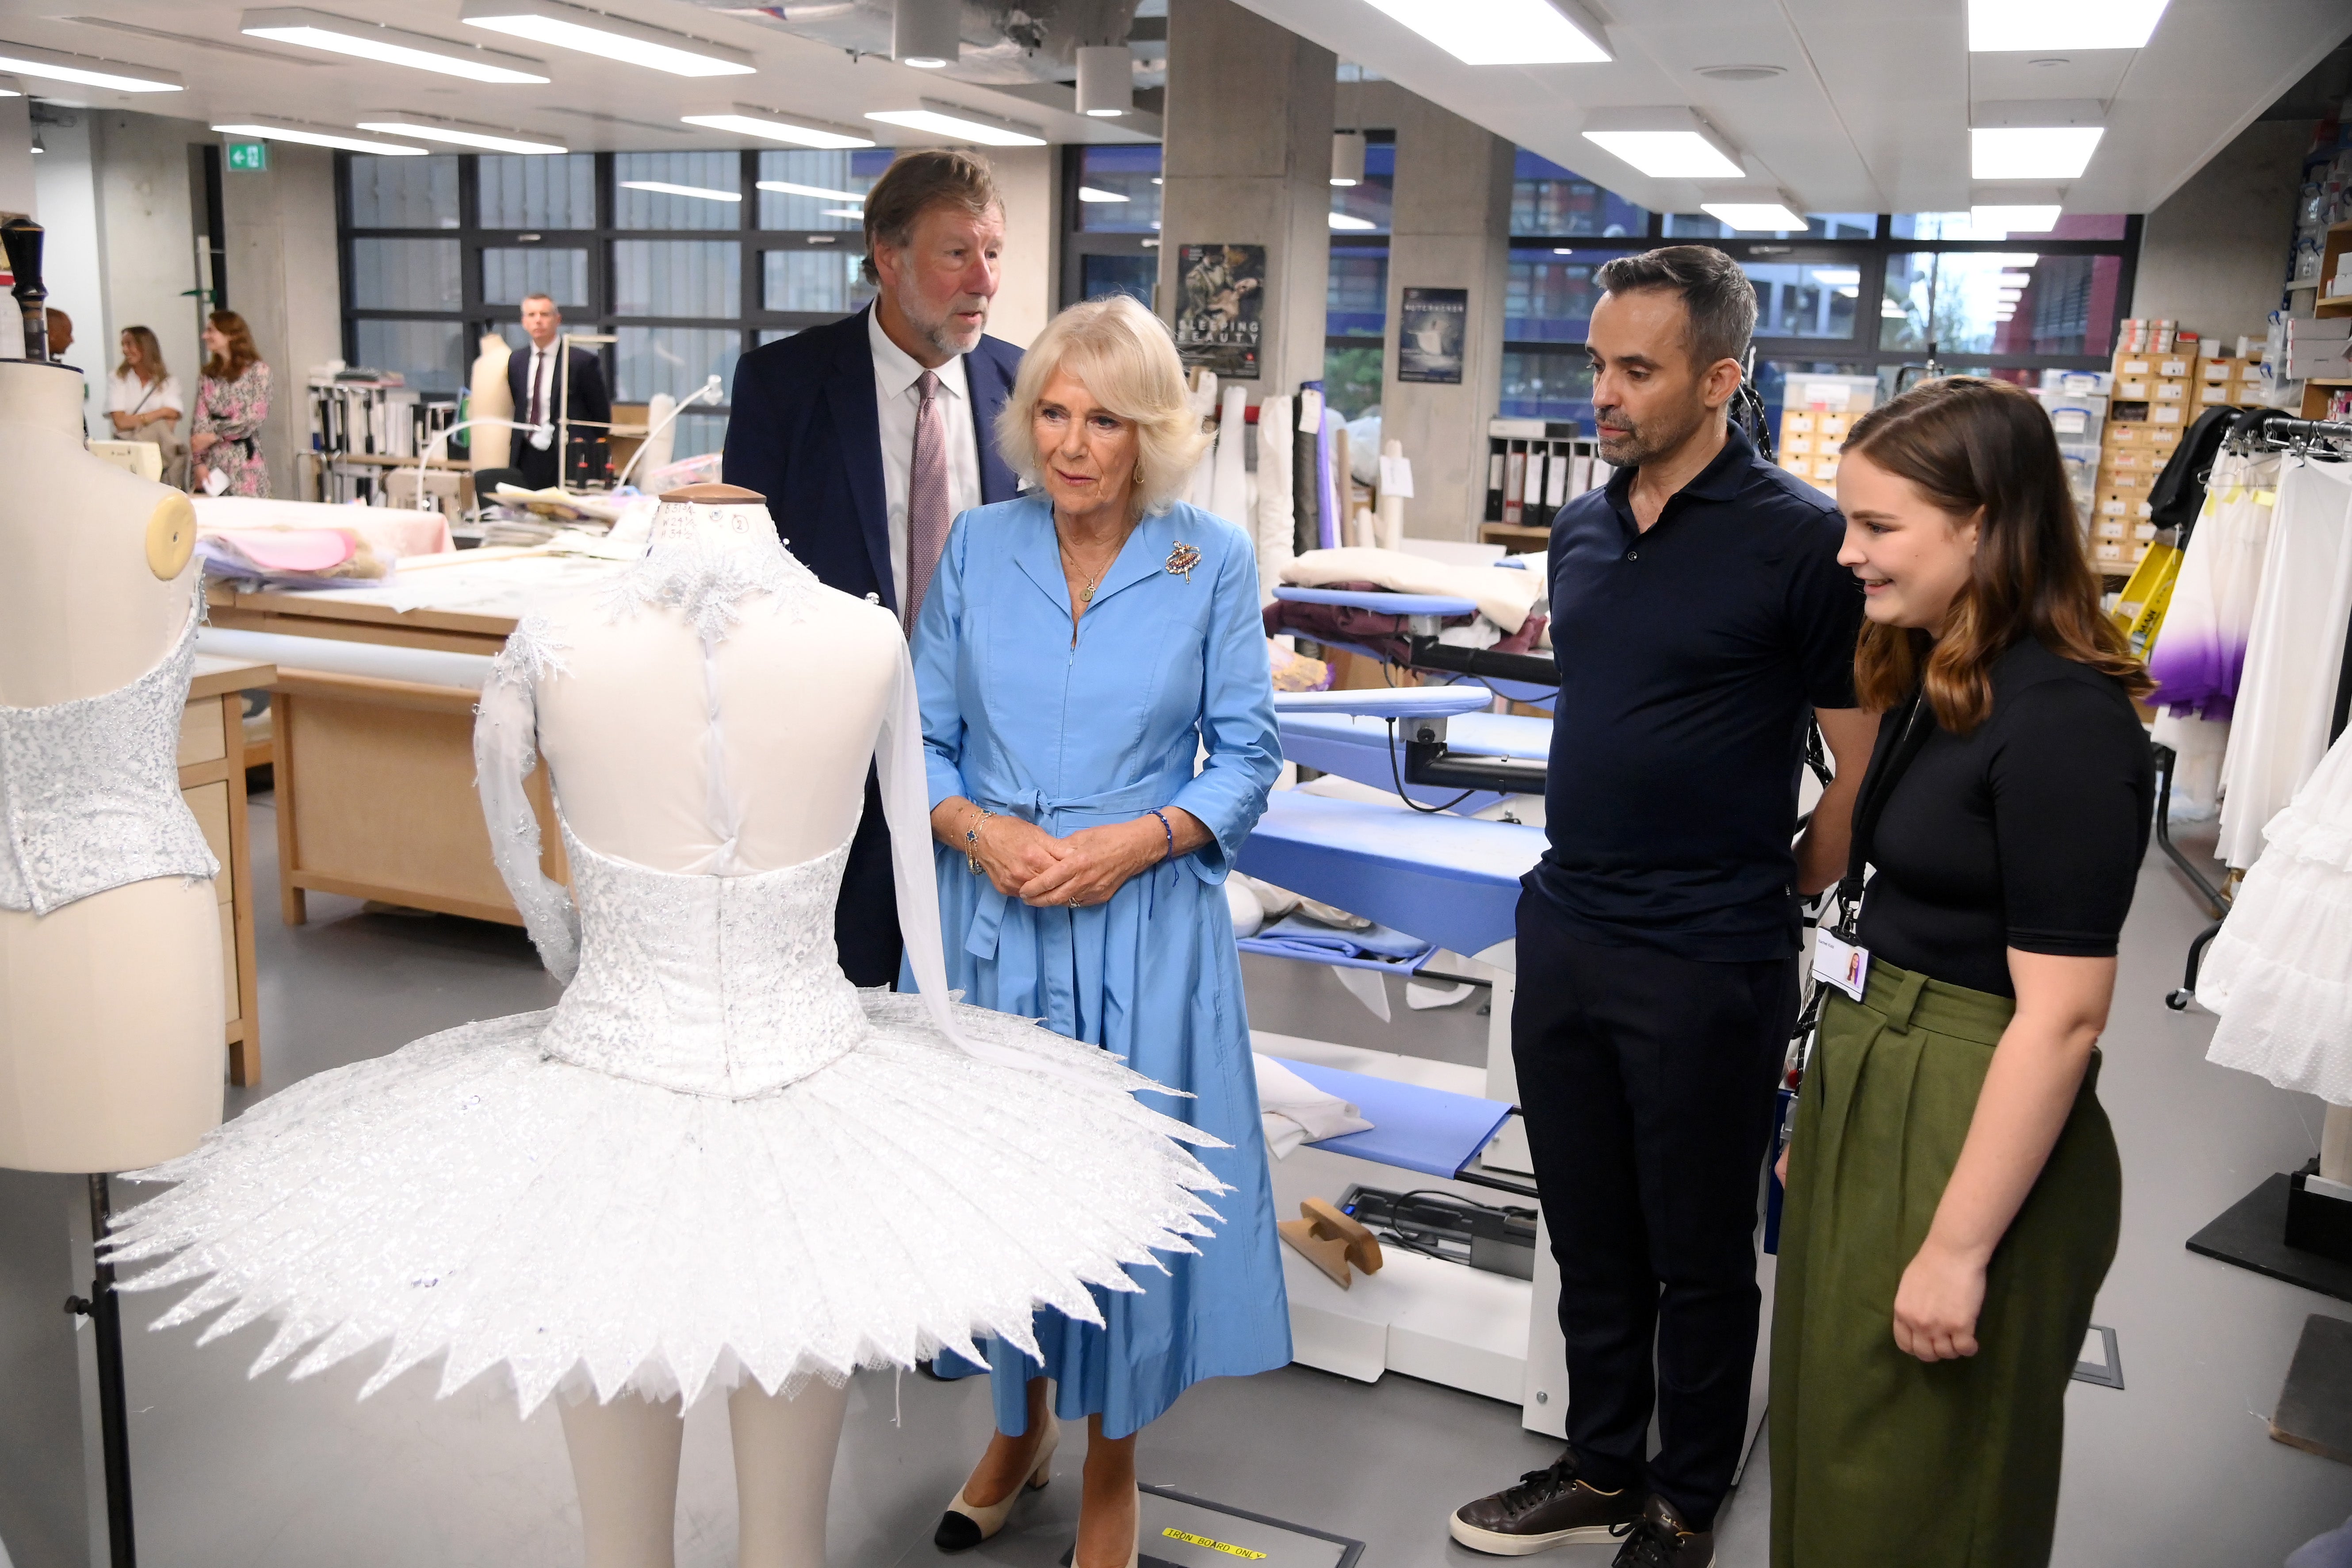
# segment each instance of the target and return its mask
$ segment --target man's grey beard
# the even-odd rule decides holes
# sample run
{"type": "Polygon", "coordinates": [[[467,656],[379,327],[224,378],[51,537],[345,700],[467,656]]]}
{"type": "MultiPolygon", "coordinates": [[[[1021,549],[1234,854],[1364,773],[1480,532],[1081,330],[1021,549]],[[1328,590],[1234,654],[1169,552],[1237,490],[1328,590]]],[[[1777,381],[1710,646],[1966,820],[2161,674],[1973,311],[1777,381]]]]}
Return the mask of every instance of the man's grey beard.
{"type": "MultiPolygon", "coordinates": [[[[906,321],[940,354],[950,357],[959,356],[971,352],[985,331],[986,300],[982,302],[982,322],[971,331],[970,342],[961,341],[950,325],[950,312],[943,311],[937,320],[928,319],[924,303],[911,288],[903,285],[894,291],[896,302],[906,321]]],[[[950,303],[962,303],[962,296],[950,303]]]]}
{"type": "Polygon", "coordinates": [[[1706,416],[1703,405],[1697,416],[1686,421],[1678,428],[1662,431],[1658,418],[1633,426],[1627,437],[1622,441],[1602,443],[1602,458],[1615,467],[1637,467],[1647,460],[1679,446],[1703,423],[1706,416]]]}

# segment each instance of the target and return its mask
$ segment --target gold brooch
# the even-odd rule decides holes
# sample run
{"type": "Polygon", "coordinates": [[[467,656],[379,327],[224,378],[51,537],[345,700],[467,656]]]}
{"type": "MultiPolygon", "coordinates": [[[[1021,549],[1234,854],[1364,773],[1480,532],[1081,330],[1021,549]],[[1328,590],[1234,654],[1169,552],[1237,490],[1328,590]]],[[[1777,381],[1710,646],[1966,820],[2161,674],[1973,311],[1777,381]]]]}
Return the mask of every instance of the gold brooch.
{"type": "Polygon", "coordinates": [[[1171,574],[1181,574],[1189,584],[1191,572],[1200,564],[1202,559],[1200,551],[1189,544],[1178,541],[1171,550],[1166,563],[1166,571],[1171,574]]]}

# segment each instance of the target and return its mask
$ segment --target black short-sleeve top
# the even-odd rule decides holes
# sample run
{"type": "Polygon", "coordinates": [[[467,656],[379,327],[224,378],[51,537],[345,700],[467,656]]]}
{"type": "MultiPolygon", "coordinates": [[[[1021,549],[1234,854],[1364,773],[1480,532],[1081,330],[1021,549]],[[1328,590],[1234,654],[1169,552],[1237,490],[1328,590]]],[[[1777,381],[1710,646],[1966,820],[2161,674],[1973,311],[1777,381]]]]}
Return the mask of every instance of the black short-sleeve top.
{"type": "MultiPolygon", "coordinates": [[[[2071,956],[2114,956],[2150,833],[2155,785],[2149,739],[2120,682],[2025,638],[2000,655],[1991,669],[1992,705],[1989,719],[1965,738],[1934,726],[1880,806],[1858,936],[1875,960],[1976,990],[2013,997],[2006,950],[2071,956]]],[[[1902,731],[1907,703],[1884,717],[1863,795],[1869,800],[1902,731]]],[[[1919,723],[1932,722],[1933,709],[1922,706],[1919,723]]]]}

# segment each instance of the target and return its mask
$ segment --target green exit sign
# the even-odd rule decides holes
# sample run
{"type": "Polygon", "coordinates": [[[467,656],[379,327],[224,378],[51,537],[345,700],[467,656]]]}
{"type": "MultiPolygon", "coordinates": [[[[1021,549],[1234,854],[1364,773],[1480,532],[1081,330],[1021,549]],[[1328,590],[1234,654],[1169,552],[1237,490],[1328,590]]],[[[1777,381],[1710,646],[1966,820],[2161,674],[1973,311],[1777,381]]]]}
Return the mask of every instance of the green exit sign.
{"type": "Polygon", "coordinates": [[[232,141],[227,143],[227,165],[232,170],[254,172],[267,172],[268,166],[268,143],[262,141],[232,141]]]}

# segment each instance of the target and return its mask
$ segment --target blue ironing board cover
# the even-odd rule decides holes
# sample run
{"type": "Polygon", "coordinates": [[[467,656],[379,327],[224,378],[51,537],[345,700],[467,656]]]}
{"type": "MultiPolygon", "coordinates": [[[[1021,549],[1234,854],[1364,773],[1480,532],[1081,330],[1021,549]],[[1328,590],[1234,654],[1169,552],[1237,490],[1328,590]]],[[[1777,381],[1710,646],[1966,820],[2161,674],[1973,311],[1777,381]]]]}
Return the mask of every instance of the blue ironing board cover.
{"type": "Polygon", "coordinates": [[[1321,1141],[1311,1146],[1445,1179],[1454,1179],[1487,1146],[1510,1113],[1512,1107],[1503,1102],[1381,1079],[1287,1058],[1275,1058],[1321,1090],[1356,1104],[1373,1128],[1321,1141]]]}
{"type": "Polygon", "coordinates": [[[1275,588],[1273,596],[1283,601],[1356,607],[1381,614],[1402,616],[1469,616],[1478,613],[1475,602],[1454,596],[1399,593],[1383,590],[1349,590],[1284,586],[1275,588]]]}
{"type": "MultiPolygon", "coordinates": [[[[1541,762],[1549,759],[1553,729],[1551,720],[1512,714],[1496,714],[1474,710],[1448,716],[1447,748],[1454,754],[1541,762]]],[[[1367,747],[1375,752],[1391,744],[1391,735],[1383,717],[1328,709],[1301,710],[1283,707],[1277,695],[1277,717],[1286,743],[1286,755],[1293,740],[1318,741],[1367,747]]],[[[1390,782],[1384,777],[1360,781],[1385,785],[1390,782]]],[[[1328,772],[1341,771],[1311,763],[1328,772]]]]}
{"type": "Polygon", "coordinates": [[[1404,806],[1329,798],[1295,790],[1276,790],[1235,863],[1245,873],[1471,956],[1515,935],[1519,879],[1536,864],[1547,845],[1544,829],[1522,825],[1416,813],[1404,806]]]}
{"type": "Polygon", "coordinates": [[[1277,715],[1360,715],[1381,720],[1456,716],[1477,711],[1492,705],[1493,695],[1479,687],[1445,686],[1372,689],[1274,693],[1274,704],[1277,715]]]}

